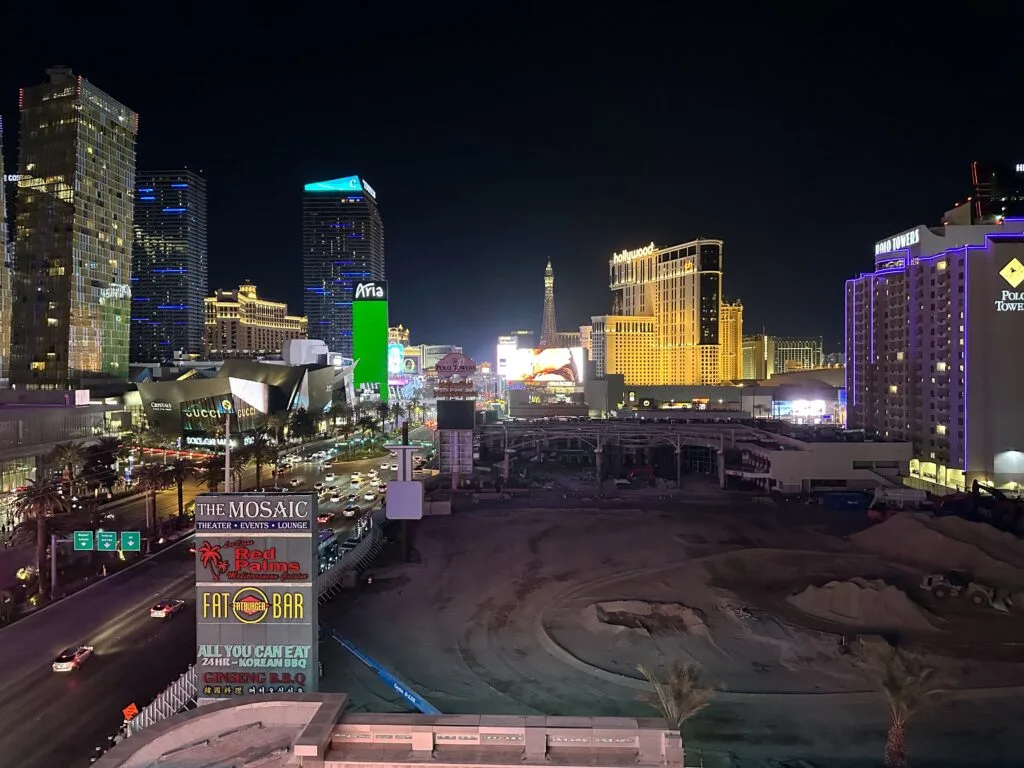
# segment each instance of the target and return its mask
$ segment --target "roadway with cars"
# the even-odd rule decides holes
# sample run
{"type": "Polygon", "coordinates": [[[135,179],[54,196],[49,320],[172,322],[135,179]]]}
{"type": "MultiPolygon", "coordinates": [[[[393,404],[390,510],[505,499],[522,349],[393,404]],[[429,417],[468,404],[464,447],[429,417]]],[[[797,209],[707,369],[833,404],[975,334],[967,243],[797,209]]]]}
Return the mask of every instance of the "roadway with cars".
{"type": "MultiPolygon", "coordinates": [[[[0,724],[0,765],[17,763],[20,768],[87,765],[93,749],[119,730],[122,720],[121,710],[133,702],[141,709],[195,661],[195,556],[189,552],[189,539],[0,631],[0,724]],[[51,661],[65,648],[79,643],[94,646],[95,654],[76,673],[51,672],[51,661]],[[170,619],[150,619],[149,608],[162,598],[181,598],[188,604],[183,612],[170,619]]],[[[304,480],[296,491],[309,490],[327,474],[317,463],[304,463],[279,478],[282,485],[294,476],[304,480]]],[[[378,470],[383,458],[344,463],[345,472],[332,482],[349,494],[350,472],[378,470]]],[[[342,517],[343,504],[327,503],[320,508],[336,512],[332,525],[343,539],[358,519],[342,517]]],[[[385,481],[395,473],[380,472],[385,481]]],[[[365,483],[359,491],[361,497],[369,484],[365,483]]]]}

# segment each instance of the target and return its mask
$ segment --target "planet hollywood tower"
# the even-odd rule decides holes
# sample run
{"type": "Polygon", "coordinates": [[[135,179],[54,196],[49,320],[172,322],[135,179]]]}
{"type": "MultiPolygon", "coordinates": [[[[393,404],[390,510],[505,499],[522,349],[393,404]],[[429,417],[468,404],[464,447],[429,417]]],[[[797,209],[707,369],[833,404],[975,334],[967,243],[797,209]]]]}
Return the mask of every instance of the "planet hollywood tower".
{"type": "Polygon", "coordinates": [[[48,70],[49,83],[21,89],[19,101],[21,110],[10,376],[12,383],[33,386],[70,386],[87,379],[128,378],[131,265],[137,114],[67,68],[57,67],[48,70]]]}
{"type": "Polygon", "coordinates": [[[303,199],[303,270],[304,308],[308,321],[308,337],[325,341],[329,349],[351,359],[353,352],[353,306],[355,284],[362,282],[385,280],[385,259],[383,225],[374,189],[357,175],[342,178],[305,184],[303,199]]]}

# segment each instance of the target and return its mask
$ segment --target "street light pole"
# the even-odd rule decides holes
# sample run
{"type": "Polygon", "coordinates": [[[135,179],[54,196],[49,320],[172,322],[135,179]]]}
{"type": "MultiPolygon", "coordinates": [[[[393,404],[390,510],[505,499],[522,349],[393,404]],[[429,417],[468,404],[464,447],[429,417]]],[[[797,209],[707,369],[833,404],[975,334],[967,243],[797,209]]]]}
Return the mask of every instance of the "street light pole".
{"type": "Polygon", "coordinates": [[[225,414],[225,451],[224,474],[225,474],[224,483],[225,493],[231,493],[231,468],[230,423],[230,412],[225,414]]]}
{"type": "Polygon", "coordinates": [[[58,563],[57,558],[58,536],[51,533],[50,540],[50,594],[51,600],[56,598],[56,594],[58,575],[58,563]]]}

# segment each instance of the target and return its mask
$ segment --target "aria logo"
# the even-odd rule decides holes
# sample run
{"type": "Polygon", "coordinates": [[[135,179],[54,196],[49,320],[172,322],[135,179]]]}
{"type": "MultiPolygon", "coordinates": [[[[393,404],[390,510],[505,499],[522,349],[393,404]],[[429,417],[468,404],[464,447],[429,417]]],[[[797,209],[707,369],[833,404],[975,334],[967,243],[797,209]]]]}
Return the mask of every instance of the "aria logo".
{"type": "Polygon", "coordinates": [[[385,283],[379,282],[361,282],[356,285],[354,297],[355,300],[386,300],[386,292],[385,283]]]}

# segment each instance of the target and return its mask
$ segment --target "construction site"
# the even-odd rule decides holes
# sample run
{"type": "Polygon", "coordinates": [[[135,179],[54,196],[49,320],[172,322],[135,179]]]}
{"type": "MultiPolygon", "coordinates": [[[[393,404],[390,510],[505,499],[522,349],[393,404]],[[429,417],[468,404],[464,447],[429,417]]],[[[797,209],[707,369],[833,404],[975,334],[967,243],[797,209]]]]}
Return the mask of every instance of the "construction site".
{"type": "MultiPolygon", "coordinates": [[[[719,691],[710,705],[683,729],[688,758],[697,751],[704,766],[778,766],[782,760],[803,760],[814,766],[878,765],[888,723],[887,704],[856,662],[854,650],[861,643],[888,643],[919,652],[937,669],[949,693],[911,723],[909,738],[914,760],[930,765],[1020,765],[1024,752],[1014,728],[1024,714],[1024,542],[1013,533],[1017,503],[974,487],[970,493],[923,511],[878,504],[871,509],[836,509],[822,504],[784,503],[711,489],[690,499],[659,496],[565,508],[539,501],[471,505],[445,518],[424,519],[412,533],[409,561],[394,552],[374,570],[372,582],[324,608],[321,619],[340,629],[446,713],[529,714],[596,716],[652,714],[635,696],[643,687],[636,665],[663,668],[672,662],[696,663],[719,691]]],[[[347,691],[357,711],[407,711],[408,705],[357,663],[334,651],[324,658],[326,689],[347,691]]]]}

